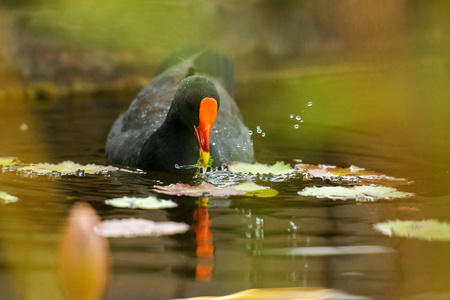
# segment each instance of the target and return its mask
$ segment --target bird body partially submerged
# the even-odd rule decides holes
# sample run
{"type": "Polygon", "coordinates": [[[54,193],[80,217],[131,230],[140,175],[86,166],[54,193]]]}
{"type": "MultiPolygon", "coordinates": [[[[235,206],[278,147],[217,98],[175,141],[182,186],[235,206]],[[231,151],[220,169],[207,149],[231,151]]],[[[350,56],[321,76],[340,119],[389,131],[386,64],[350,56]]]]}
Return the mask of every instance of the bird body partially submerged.
{"type": "Polygon", "coordinates": [[[233,161],[253,162],[253,148],[248,129],[243,123],[241,115],[233,97],[235,87],[233,66],[229,60],[209,50],[191,48],[174,54],[165,61],[152,82],[142,89],[127,111],[116,120],[109,134],[106,147],[106,163],[135,167],[146,170],[155,170],[182,173],[192,173],[197,169],[182,167],[196,164],[200,157],[204,167],[210,162],[203,161],[210,156],[213,160],[212,166],[217,167],[233,161]]]}

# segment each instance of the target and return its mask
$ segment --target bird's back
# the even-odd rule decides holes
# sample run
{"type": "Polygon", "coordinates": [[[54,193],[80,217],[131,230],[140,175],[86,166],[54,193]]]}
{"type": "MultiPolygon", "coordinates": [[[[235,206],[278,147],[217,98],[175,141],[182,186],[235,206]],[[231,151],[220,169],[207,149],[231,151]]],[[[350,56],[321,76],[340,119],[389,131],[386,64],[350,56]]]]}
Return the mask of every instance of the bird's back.
{"type": "Polygon", "coordinates": [[[232,63],[225,57],[203,48],[193,47],[188,47],[169,56],[156,71],[156,76],[151,83],[144,87],[133,101],[127,111],[116,120],[109,134],[106,147],[106,159],[107,163],[131,166],[141,168],[142,150],[145,143],[163,123],[170,108],[177,85],[186,77],[195,74],[199,74],[207,77],[213,81],[220,95],[221,102],[216,121],[211,133],[211,156],[215,160],[214,167],[236,160],[245,161],[253,161],[253,149],[247,127],[243,124],[241,115],[237,106],[232,97],[235,91],[234,71],[232,63]]]}

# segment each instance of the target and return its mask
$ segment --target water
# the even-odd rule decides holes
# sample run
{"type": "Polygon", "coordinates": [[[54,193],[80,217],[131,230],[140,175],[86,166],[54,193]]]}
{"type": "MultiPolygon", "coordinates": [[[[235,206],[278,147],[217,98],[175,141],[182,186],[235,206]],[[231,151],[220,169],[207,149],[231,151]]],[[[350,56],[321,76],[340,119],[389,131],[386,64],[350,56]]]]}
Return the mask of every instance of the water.
{"type": "MultiPolygon", "coordinates": [[[[434,219],[450,222],[449,162],[448,151],[450,144],[448,86],[439,93],[428,93],[432,88],[422,90],[422,97],[412,99],[408,89],[414,86],[398,73],[379,70],[365,73],[325,74],[321,76],[293,77],[283,81],[277,78],[247,81],[241,80],[237,98],[248,127],[255,132],[252,136],[258,161],[272,164],[279,160],[295,165],[294,159],[301,159],[304,163],[354,165],[415,181],[399,189],[416,193],[414,198],[365,202],[331,200],[300,196],[296,193],[307,186],[324,185],[321,181],[303,181],[300,175],[277,178],[255,176],[241,177],[220,171],[207,175],[204,179],[216,184],[241,182],[248,179],[277,190],[279,194],[273,198],[237,196],[210,199],[208,208],[199,206],[196,198],[161,196],[152,191],[154,186],[175,183],[199,183],[199,177],[150,172],[144,174],[121,172],[104,175],[62,176],[27,178],[8,172],[0,173],[0,189],[18,197],[19,201],[1,206],[0,287],[3,299],[58,299],[60,291],[53,271],[62,228],[74,202],[89,202],[102,219],[134,217],[157,221],[173,221],[188,223],[192,229],[182,235],[109,239],[112,255],[112,274],[105,299],[164,299],[210,295],[224,295],[251,288],[290,287],[316,287],[331,288],[372,299],[445,299],[450,297],[450,246],[448,242],[428,241],[384,236],[372,228],[373,224],[393,219],[409,220],[434,219]],[[176,201],[178,208],[152,211],[110,207],[103,202],[107,199],[124,196],[149,196],[176,201]],[[213,239],[213,257],[199,257],[196,249],[200,246],[195,231],[198,221],[195,216],[206,210],[210,223],[208,229],[213,239]],[[296,116],[300,114],[304,122],[300,124],[296,116]],[[254,110],[253,103],[258,103],[258,114],[254,110]]],[[[82,164],[104,164],[104,145],[109,128],[119,113],[125,110],[132,97],[83,98],[11,104],[3,103],[0,124],[1,156],[18,156],[22,161],[58,163],[68,159],[82,164]]]]}

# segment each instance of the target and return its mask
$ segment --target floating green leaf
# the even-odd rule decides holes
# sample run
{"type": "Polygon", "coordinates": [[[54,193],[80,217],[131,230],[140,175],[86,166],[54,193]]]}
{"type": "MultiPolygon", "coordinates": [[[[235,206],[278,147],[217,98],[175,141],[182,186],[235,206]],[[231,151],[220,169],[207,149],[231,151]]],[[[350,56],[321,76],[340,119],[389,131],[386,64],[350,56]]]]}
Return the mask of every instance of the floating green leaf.
{"type": "Polygon", "coordinates": [[[0,203],[5,204],[16,202],[18,201],[18,197],[14,196],[11,195],[5,192],[1,191],[0,192],[0,203]]]}
{"type": "Polygon", "coordinates": [[[160,209],[173,208],[178,206],[176,203],[170,200],[160,200],[153,196],[150,196],[145,198],[131,197],[124,197],[113,199],[105,200],[105,203],[112,206],[122,208],[135,208],[151,210],[154,209],[160,209]]]}
{"type": "Polygon", "coordinates": [[[224,197],[230,195],[241,195],[245,193],[232,187],[224,187],[222,188],[216,187],[210,183],[202,182],[201,184],[196,186],[192,186],[188,184],[182,184],[180,183],[176,184],[172,184],[168,186],[155,186],[155,191],[161,193],[172,195],[181,196],[198,197],[202,196],[213,197],[215,196],[220,197],[224,197]]]}
{"type": "Polygon", "coordinates": [[[395,236],[409,238],[414,238],[424,240],[450,241],[450,224],[446,222],[442,222],[432,219],[427,220],[415,221],[402,221],[398,220],[392,221],[388,221],[374,224],[373,228],[383,234],[390,236],[390,237],[395,236]]]}
{"type": "Polygon", "coordinates": [[[115,238],[120,237],[126,237],[151,236],[172,235],[186,232],[190,228],[188,224],[168,221],[169,222],[156,222],[149,220],[137,218],[130,218],[128,219],[122,219],[104,220],[101,224],[94,227],[96,233],[102,236],[115,238]]]}
{"type": "Polygon", "coordinates": [[[18,171],[22,173],[34,173],[38,175],[55,175],[55,177],[63,175],[76,175],[81,176],[85,174],[93,174],[106,173],[119,170],[119,168],[111,166],[105,166],[93,164],[82,165],[71,161],[65,161],[58,164],[43,163],[33,164],[17,168],[18,171]]]}
{"type": "Polygon", "coordinates": [[[340,184],[363,185],[373,184],[377,185],[392,186],[411,183],[406,180],[407,179],[393,177],[377,172],[366,170],[363,168],[352,166],[348,168],[341,168],[330,165],[322,165],[298,164],[294,167],[303,175],[305,179],[309,179],[316,178],[340,184]]]}
{"type": "Polygon", "coordinates": [[[258,185],[252,182],[246,182],[232,187],[237,190],[239,190],[245,192],[245,195],[250,196],[254,196],[264,198],[273,197],[277,195],[278,193],[279,192],[269,187],[263,186],[258,185]]]}
{"type": "Polygon", "coordinates": [[[414,195],[413,193],[399,191],[394,188],[390,187],[378,186],[356,186],[352,187],[332,186],[327,186],[325,187],[307,187],[302,190],[297,194],[304,196],[313,196],[319,198],[327,198],[335,200],[340,200],[355,199],[358,201],[375,201],[381,199],[389,199],[410,197],[414,195]]]}
{"type": "Polygon", "coordinates": [[[285,164],[284,162],[278,162],[274,165],[270,165],[258,163],[253,164],[240,162],[233,162],[228,165],[228,170],[234,173],[240,173],[263,174],[269,174],[276,175],[289,174],[295,172],[295,170],[291,168],[289,164],[285,164]]]}

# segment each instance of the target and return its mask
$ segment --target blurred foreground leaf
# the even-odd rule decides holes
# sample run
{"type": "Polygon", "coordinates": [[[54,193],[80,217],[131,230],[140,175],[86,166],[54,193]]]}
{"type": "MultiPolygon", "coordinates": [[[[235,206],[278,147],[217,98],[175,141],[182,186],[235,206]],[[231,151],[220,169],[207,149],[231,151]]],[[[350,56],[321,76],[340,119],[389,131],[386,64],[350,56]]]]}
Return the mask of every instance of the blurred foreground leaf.
{"type": "Polygon", "coordinates": [[[173,222],[156,222],[144,219],[134,218],[127,219],[120,219],[106,220],[94,228],[95,230],[101,236],[114,238],[121,237],[125,237],[152,236],[170,235],[183,233],[190,229],[188,224],[173,222]]]}
{"type": "Polygon", "coordinates": [[[94,209],[86,203],[74,205],[71,211],[61,241],[59,254],[58,271],[59,278],[69,299],[78,300],[98,300],[103,298],[108,280],[110,268],[110,252],[108,242],[105,238],[96,234],[94,230],[95,226],[101,222],[94,209]]]}
{"type": "Polygon", "coordinates": [[[237,162],[233,162],[228,165],[228,170],[234,173],[240,173],[263,174],[269,174],[276,175],[289,174],[294,172],[295,170],[291,168],[289,164],[285,164],[284,162],[278,162],[274,165],[270,165],[259,163],[250,164],[250,163],[237,162]]]}
{"type": "Polygon", "coordinates": [[[381,199],[386,199],[390,200],[396,198],[402,198],[411,197],[415,194],[412,193],[399,191],[394,188],[390,187],[378,186],[358,186],[352,187],[330,186],[323,187],[307,187],[297,193],[302,196],[313,196],[319,198],[327,198],[335,200],[341,200],[354,199],[358,201],[375,201],[381,199]]]}
{"type": "Polygon", "coordinates": [[[305,179],[309,179],[316,178],[340,184],[363,185],[373,184],[377,185],[392,186],[410,183],[405,179],[392,177],[378,172],[366,170],[356,166],[351,166],[348,168],[342,168],[331,165],[322,165],[298,164],[294,167],[302,174],[305,179]]]}
{"type": "Polygon", "coordinates": [[[158,209],[173,208],[178,206],[176,203],[170,200],[160,200],[153,196],[150,196],[145,198],[131,197],[124,197],[113,199],[105,200],[105,203],[112,206],[122,208],[135,208],[151,210],[154,209],[158,209]]]}
{"type": "Polygon", "coordinates": [[[432,241],[432,240],[443,241],[450,241],[450,224],[446,222],[441,222],[436,220],[432,220],[410,221],[402,221],[398,220],[392,221],[388,221],[374,224],[373,228],[383,234],[390,236],[390,237],[395,236],[409,238],[413,238],[432,241]]]}
{"type": "MultiPolygon", "coordinates": [[[[331,289],[308,287],[293,287],[288,288],[278,288],[256,289],[245,290],[240,292],[225,296],[213,297],[200,297],[186,298],[186,300],[297,300],[308,299],[335,300],[339,299],[354,300],[367,300],[372,299],[367,297],[352,295],[339,290],[331,289]]],[[[182,299],[174,299],[178,300],[182,299]]]]}

